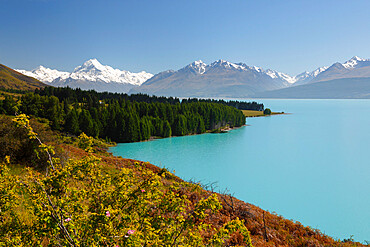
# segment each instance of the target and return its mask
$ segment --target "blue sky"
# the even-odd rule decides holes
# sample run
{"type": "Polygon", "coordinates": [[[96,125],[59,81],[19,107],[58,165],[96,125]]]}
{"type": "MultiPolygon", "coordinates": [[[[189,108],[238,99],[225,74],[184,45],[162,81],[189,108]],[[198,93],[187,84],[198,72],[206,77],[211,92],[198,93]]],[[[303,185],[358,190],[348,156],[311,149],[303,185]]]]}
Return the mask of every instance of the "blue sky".
{"type": "Polygon", "coordinates": [[[41,64],[48,67],[69,71],[89,58],[96,58],[103,63],[113,67],[137,72],[143,70],[154,73],[169,69],[178,69],[191,62],[200,59],[208,64],[220,58],[233,62],[244,62],[248,64],[274,69],[292,75],[336,62],[343,62],[355,55],[370,59],[370,0],[286,0],[282,1],[216,0],[134,0],[130,1],[120,0],[0,0],[0,63],[15,68],[32,69],[41,64]]]}

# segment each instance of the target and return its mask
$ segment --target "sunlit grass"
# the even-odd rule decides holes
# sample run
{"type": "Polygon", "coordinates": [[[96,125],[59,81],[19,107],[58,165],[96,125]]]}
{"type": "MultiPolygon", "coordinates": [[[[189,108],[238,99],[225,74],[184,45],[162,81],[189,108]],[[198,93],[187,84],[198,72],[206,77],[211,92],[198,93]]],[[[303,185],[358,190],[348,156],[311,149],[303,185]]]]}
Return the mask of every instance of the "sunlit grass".
{"type": "MultiPolygon", "coordinates": [[[[247,110],[242,110],[243,114],[247,117],[255,117],[268,116],[263,113],[263,111],[247,110]]],[[[284,114],[284,112],[272,112],[271,115],[275,115],[284,114]]]]}

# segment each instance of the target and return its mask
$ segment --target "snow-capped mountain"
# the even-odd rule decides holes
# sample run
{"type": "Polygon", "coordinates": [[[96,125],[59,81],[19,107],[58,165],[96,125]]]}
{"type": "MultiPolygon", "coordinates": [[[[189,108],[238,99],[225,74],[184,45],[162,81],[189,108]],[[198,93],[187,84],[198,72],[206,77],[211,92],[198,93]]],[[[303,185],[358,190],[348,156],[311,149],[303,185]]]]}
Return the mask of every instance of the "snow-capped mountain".
{"type": "Polygon", "coordinates": [[[137,92],[152,94],[169,96],[188,97],[247,97],[257,92],[278,89],[287,87],[294,83],[294,78],[286,74],[269,69],[265,70],[259,67],[253,66],[249,66],[243,63],[233,63],[220,59],[208,65],[201,61],[196,61],[176,71],[170,70],[159,73],[154,76],[139,87],[131,89],[130,93],[139,93],[137,92]]]}
{"type": "Polygon", "coordinates": [[[317,69],[311,72],[306,71],[294,77],[294,81],[296,85],[300,84],[304,84],[312,80],[319,74],[323,72],[329,68],[330,67],[325,66],[323,67],[317,68],[317,69]]]}
{"type": "Polygon", "coordinates": [[[363,59],[357,56],[354,56],[349,60],[342,64],[346,69],[353,69],[363,67],[370,66],[370,59],[363,59]]]}
{"type": "Polygon", "coordinates": [[[300,85],[322,81],[326,81],[335,79],[352,78],[366,77],[370,77],[370,59],[365,59],[355,56],[349,60],[343,63],[338,62],[328,67],[322,67],[315,70],[311,72],[305,72],[300,74],[295,77],[295,81],[296,81],[294,85],[300,85]]]}
{"type": "Polygon", "coordinates": [[[254,66],[249,66],[244,63],[232,63],[221,59],[216,61],[212,63],[209,67],[214,68],[221,67],[227,69],[242,71],[248,71],[255,72],[267,75],[273,79],[278,79],[286,82],[288,87],[289,84],[296,82],[295,81],[294,77],[292,77],[284,73],[283,73],[269,69],[265,70],[260,67],[254,66]]]}
{"type": "Polygon", "coordinates": [[[191,71],[198,74],[203,74],[205,72],[206,68],[207,65],[203,62],[200,59],[199,61],[195,61],[192,63],[181,69],[183,72],[186,71],[191,71]]]}
{"type": "Polygon", "coordinates": [[[69,72],[65,72],[59,71],[54,69],[46,68],[45,67],[40,65],[40,66],[35,69],[31,71],[21,70],[15,70],[23,74],[37,79],[45,83],[50,84],[57,78],[61,77],[62,78],[68,78],[68,77],[70,73],[69,72]]]}
{"type": "Polygon", "coordinates": [[[363,59],[356,56],[343,63],[335,63],[329,67],[323,67],[311,72],[305,72],[295,77],[296,81],[292,87],[258,93],[253,97],[264,98],[342,98],[370,98],[370,59],[363,59]]]}
{"type": "Polygon", "coordinates": [[[138,86],[153,76],[153,75],[144,71],[137,73],[123,70],[115,69],[109,66],[103,65],[96,59],[90,59],[74,69],[71,73],[67,72],[63,72],[56,70],[47,68],[40,66],[32,71],[18,70],[16,71],[35,78],[43,82],[53,86],[68,86],[73,88],[92,89],[99,91],[124,92],[124,93],[128,92],[131,88],[138,86]]]}

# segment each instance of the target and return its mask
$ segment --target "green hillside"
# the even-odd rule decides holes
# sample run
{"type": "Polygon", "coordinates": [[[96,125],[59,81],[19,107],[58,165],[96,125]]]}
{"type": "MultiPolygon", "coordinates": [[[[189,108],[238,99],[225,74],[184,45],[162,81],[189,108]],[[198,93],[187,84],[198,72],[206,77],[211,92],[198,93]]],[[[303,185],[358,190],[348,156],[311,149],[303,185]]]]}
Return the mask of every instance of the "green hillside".
{"type": "Polygon", "coordinates": [[[1,64],[0,65],[0,89],[12,89],[19,90],[32,91],[36,89],[37,88],[42,88],[46,86],[47,85],[31,77],[26,76],[12,69],[1,64]]]}

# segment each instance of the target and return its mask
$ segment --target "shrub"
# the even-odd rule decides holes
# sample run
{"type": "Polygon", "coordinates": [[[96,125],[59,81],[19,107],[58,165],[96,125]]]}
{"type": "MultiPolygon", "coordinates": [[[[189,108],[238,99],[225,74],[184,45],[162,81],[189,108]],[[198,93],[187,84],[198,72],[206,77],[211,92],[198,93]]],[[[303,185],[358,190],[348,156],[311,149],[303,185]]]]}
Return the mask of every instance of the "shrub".
{"type": "Polygon", "coordinates": [[[263,115],[271,115],[272,111],[268,108],[266,108],[263,113],[265,114],[263,115]]]}

